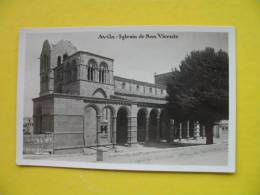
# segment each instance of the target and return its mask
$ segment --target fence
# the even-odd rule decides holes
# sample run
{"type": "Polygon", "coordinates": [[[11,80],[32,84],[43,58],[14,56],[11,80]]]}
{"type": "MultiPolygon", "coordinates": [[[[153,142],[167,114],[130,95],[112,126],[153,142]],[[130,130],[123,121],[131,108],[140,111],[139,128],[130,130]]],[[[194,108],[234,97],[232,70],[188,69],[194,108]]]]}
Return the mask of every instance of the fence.
{"type": "Polygon", "coordinates": [[[48,133],[46,134],[42,134],[28,135],[24,135],[23,140],[23,153],[26,154],[40,154],[53,153],[53,135],[52,133],[48,133]]]}

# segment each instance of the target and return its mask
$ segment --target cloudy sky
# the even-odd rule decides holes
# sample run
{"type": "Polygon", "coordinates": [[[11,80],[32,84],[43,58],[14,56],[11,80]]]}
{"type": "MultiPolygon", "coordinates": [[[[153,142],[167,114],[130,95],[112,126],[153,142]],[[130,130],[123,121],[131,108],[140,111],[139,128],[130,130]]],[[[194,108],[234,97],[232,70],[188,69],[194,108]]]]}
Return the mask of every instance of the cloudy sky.
{"type": "Polygon", "coordinates": [[[227,34],[219,32],[218,33],[212,32],[129,32],[78,32],[56,33],[31,33],[26,35],[25,60],[25,65],[24,110],[24,116],[32,116],[32,107],[33,109],[32,98],[39,97],[39,88],[40,84],[39,73],[39,59],[43,42],[44,40],[48,39],[50,43],[56,43],[61,39],[71,41],[73,45],[77,47],[78,50],[87,51],[108,57],[114,59],[114,75],[154,83],[154,73],[160,74],[171,71],[172,68],[178,68],[180,63],[191,51],[205,49],[205,47],[212,47],[217,50],[221,49],[225,51],[228,51],[227,38],[227,34]],[[134,35],[138,36],[141,34],[157,35],[157,33],[162,33],[170,35],[177,35],[179,38],[153,39],[138,38],[136,39],[127,39],[123,40],[119,38],[111,39],[99,39],[99,35],[108,35],[110,34],[116,37],[120,34],[134,35]]]}

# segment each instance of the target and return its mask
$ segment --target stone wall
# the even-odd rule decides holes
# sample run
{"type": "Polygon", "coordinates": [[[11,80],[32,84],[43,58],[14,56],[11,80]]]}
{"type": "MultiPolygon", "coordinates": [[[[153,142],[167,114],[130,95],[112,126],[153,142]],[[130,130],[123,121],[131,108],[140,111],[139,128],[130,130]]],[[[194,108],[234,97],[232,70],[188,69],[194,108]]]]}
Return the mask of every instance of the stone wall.
{"type": "Polygon", "coordinates": [[[34,133],[39,134],[37,133],[53,132],[54,129],[53,124],[53,123],[54,103],[52,98],[48,97],[38,97],[40,98],[33,99],[33,107],[34,113],[33,111],[34,127],[34,133]]]}
{"type": "Polygon", "coordinates": [[[171,72],[166,72],[168,73],[159,74],[154,76],[155,80],[155,84],[161,85],[166,87],[167,85],[167,84],[171,78],[173,73],[171,72]]]}
{"type": "Polygon", "coordinates": [[[166,95],[166,88],[161,86],[150,83],[143,82],[134,80],[132,79],[128,79],[116,76],[115,78],[114,76],[115,82],[115,92],[126,94],[133,94],[146,97],[153,97],[164,98],[166,95]]]}
{"type": "Polygon", "coordinates": [[[58,58],[60,58],[60,63],[64,63],[62,62],[65,61],[65,55],[68,56],[73,54],[78,50],[75,46],[74,47],[70,41],[61,40],[55,44],[50,44],[46,39],[43,44],[43,47],[41,52],[40,63],[40,76],[41,80],[40,91],[40,95],[46,95],[53,92],[54,90],[54,68],[57,67],[58,63],[58,58]]]}

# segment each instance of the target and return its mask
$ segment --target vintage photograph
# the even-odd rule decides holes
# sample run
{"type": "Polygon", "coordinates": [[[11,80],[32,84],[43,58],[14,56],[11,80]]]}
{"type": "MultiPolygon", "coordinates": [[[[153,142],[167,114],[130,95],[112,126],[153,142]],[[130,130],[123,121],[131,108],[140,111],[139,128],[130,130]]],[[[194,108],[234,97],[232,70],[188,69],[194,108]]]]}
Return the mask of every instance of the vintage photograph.
{"type": "Polygon", "coordinates": [[[17,165],[27,165],[126,170],[160,171],[226,172],[235,172],[235,138],[236,98],[235,89],[236,85],[235,58],[235,35],[233,27],[141,26],[139,27],[106,27],[21,29],[19,40],[18,90],[17,101],[17,165]]]}

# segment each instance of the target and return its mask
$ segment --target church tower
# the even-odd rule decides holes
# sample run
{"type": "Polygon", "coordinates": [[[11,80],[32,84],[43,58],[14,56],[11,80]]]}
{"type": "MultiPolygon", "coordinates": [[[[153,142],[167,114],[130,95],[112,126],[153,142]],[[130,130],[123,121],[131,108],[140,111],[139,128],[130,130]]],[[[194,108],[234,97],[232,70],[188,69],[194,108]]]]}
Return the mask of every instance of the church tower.
{"type": "Polygon", "coordinates": [[[66,58],[71,55],[77,52],[77,48],[75,46],[74,47],[70,41],[61,40],[55,44],[50,44],[48,40],[45,40],[43,44],[43,45],[40,57],[40,96],[50,94],[54,92],[54,70],[53,70],[56,66],[61,65],[66,58]]]}

